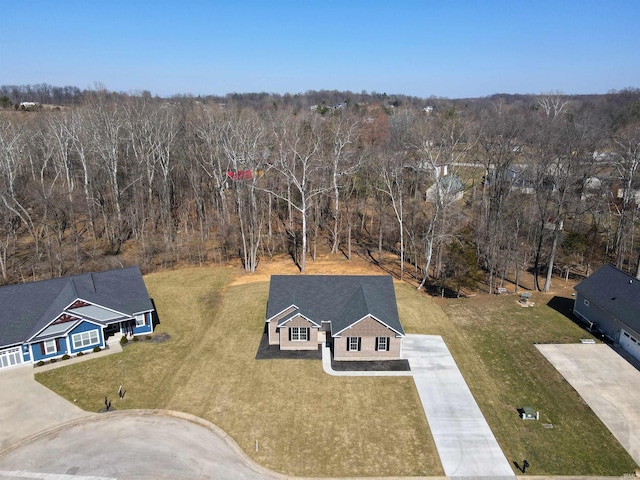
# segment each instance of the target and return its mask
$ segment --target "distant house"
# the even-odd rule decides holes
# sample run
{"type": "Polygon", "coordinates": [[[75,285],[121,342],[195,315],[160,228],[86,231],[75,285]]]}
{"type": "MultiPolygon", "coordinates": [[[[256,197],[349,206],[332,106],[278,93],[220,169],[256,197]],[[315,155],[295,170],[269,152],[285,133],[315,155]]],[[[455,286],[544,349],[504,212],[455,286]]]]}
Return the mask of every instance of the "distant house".
{"type": "Polygon", "coordinates": [[[329,275],[301,276],[275,275],[271,277],[266,319],[266,327],[269,345],[279,345],[280,350],[317,350],[319,345],[326,342],[331,346],[334,360],[344,361],[353,360],[380,360],[400,358],[404,331],[399,319],[393,282],[391,276],[333,276],[329,275]]]}
{"type": "Polygon", "coordinates": [[[640,280],[620,270],[609,264],[605,264],[576,286],[576,294],[573,311],[575,315],[588,323],[592,330],[598,330],[640,360],[640,280]]]}
{"type": "Polygon", "coordinates": [[[32,111],[37,110],[41,108],[41,104],[37,102],[21,102],[19,105],[20,110],[27,111],[32,111]]]}
{"type": "Polygon", "coordinates": [[[464,185],[457,175],[447,175],[440,178],[429,187],[425,193],[425,199],[427,202],[434,203],[440,200],[447,204],[461,200],[464,195],[464,185]]]}
{"type": "Polygon", "coordinates": [[[25,363],[35,363],[91,350],[96,347],[104,348],[109,336],[149,334],[153,331],[153,304],[148,294],[138,266],[103,272],[83,274],[28,283],[0,287],[0,369],[25,363]]]}

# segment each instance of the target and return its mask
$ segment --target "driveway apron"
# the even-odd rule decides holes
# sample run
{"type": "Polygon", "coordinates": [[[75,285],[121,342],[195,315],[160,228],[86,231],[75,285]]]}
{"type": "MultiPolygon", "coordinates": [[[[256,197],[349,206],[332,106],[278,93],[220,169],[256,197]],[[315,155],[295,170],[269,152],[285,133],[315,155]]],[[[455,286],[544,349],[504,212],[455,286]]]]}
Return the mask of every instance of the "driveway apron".
{"type": "Polygon", "coordinates": [[[43,431],[73,420],[94,415],[80,409],[34,380],[34,368],[30,366],[19,366],[0,370],[0,451],[17,442],[43,431]]]}
{"type": "Polygon", "coordinates": [[[407,335],[403,341],[403,357],[409,360],[414,379],[445,473],[449,477],[481,477],[492,478],[501,477],[516,478],[509,463],[504,455],[446,345],[441,336],[407,335]]]}

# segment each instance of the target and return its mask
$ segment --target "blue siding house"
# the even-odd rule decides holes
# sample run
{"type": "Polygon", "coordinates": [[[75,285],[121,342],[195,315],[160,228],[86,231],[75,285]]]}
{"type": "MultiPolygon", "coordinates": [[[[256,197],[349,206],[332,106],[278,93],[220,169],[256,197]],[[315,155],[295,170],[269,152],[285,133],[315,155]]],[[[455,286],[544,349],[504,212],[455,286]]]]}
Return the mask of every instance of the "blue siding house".
{"type": "Polygon", "coordinates": [[[57,278],[35,282],[0,287],[0,369],[26,363],[35,363],[61,357],[65,355],[74,356],[81,352],[91,351],[96,347],[104,348],[109,337],[143,335],[153,332],[153,304],[149,296],[138,267],[129,267],[122,269],[57,278]]]}

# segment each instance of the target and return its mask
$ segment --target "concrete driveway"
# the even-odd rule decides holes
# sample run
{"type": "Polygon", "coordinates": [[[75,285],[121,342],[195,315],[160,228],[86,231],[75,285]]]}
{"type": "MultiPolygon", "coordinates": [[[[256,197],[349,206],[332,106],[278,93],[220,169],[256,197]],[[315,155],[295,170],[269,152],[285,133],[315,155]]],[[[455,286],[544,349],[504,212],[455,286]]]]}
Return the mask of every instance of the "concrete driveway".
{"type": "Polygon", "coordinates": [[[452,477],[516,478],[510,465],[503,453],[447,347],[441,336],[417,335],[407,335],[403,341],[402,356],[409,360],[415,383],[446,475],[452,477]]]}
{"type": "Polygon", "coordinates": [[[607,345],[603,344],[545,344],[536,346],[540,351],[581,396],[638,464],[640,464],[640,402],[640,372],[607,345]]]}
{"type": "Polygon", "coordinates": [[[9,446],[38,433],[71,421],[95,415],[84,411],[54,393],[34,380],[34,369],[29,365],[0,370],[0,452],[9,446]]]}

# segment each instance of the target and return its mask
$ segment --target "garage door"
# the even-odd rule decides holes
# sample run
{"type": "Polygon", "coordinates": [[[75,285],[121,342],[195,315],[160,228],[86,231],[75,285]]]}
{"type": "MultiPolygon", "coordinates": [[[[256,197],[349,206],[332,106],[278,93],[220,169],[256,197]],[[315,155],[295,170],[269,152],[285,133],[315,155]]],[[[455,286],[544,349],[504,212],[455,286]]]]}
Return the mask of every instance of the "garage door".
{"type": "Polygon", "coordinates": [[[0,368],[10,367],[22,363],[21,347],[17,347],[11,349],[5,350],[0,352],[0,368]]]}
{"type": "Polygon", "coordinates": [[[619,343],[624,349],[635,357],[640,359],[640,339],[631,334],[623,329],[621,331],[619,343]]]}

